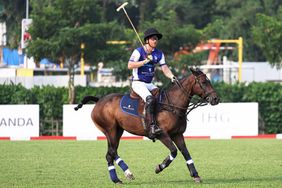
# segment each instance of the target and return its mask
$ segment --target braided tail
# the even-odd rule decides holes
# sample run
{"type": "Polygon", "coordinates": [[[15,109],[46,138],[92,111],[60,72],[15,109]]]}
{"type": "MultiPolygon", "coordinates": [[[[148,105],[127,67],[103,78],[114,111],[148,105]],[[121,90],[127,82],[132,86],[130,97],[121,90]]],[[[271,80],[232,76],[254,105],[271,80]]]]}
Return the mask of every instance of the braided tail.
{"type": "Polygon", "coordinates": [[[91,101],[97,102],[99,99],[98,97],[92,96],[85,96],[82,100],[80,104],[76,105],[78,106],[73,109],[76,111],[81,108],[82,108],[83,105],[86,104],[91,101]]]}

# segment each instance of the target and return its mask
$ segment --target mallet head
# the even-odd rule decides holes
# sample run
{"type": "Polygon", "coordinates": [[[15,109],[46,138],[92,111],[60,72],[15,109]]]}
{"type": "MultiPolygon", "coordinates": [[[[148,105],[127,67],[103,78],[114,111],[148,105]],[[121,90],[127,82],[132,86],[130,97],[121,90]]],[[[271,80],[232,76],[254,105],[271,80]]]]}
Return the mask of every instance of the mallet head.
{"type": "Polygon", "coordinates": [[[118,12],[125,7],[128,3],[129,2],[126,2],[124,3],[115,10],[118,12]]]}

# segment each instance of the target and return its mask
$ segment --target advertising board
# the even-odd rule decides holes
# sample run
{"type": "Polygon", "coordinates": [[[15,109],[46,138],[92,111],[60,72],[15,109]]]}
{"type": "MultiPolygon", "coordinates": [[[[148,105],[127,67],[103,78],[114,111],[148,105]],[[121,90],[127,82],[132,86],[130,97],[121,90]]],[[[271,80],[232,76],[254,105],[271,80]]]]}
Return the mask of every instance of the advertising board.
{"type": "Polygon", "coordinates": [[[29,140],[31,136],[32,137],[38,137],[39,135],[39,105],[0,105],[0,137],[10,137],[11,140],[29,140]]]}

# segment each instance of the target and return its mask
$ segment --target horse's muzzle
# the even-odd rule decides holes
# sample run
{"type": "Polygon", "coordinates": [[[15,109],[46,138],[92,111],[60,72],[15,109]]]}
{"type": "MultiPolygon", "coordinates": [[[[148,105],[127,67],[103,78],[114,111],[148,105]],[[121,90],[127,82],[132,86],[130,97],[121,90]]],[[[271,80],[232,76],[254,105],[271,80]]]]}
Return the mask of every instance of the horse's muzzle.
{"type": "Polygon", "coordinates": [[[211,104],[212,105],[216,105],[220,102],[220,98],[216,95],[211,95],[206,98],[207,102],[211,104]]]}

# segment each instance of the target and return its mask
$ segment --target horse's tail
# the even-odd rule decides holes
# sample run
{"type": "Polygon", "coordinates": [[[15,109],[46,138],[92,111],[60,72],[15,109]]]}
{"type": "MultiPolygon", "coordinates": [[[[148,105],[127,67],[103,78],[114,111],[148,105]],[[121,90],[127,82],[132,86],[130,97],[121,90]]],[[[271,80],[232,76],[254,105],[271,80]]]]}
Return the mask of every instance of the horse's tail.
{"type": "Polygon", "coordinates": [[[98,97],[92,96],[85,96],[82,100],[80,104],[76,105],[78,106],[73,109],[76,110],[76,111],[81,108],[82,108],[83,105],[89,103],[87,102],[92,101],[96,102],[100,99],[98,97]]]}

